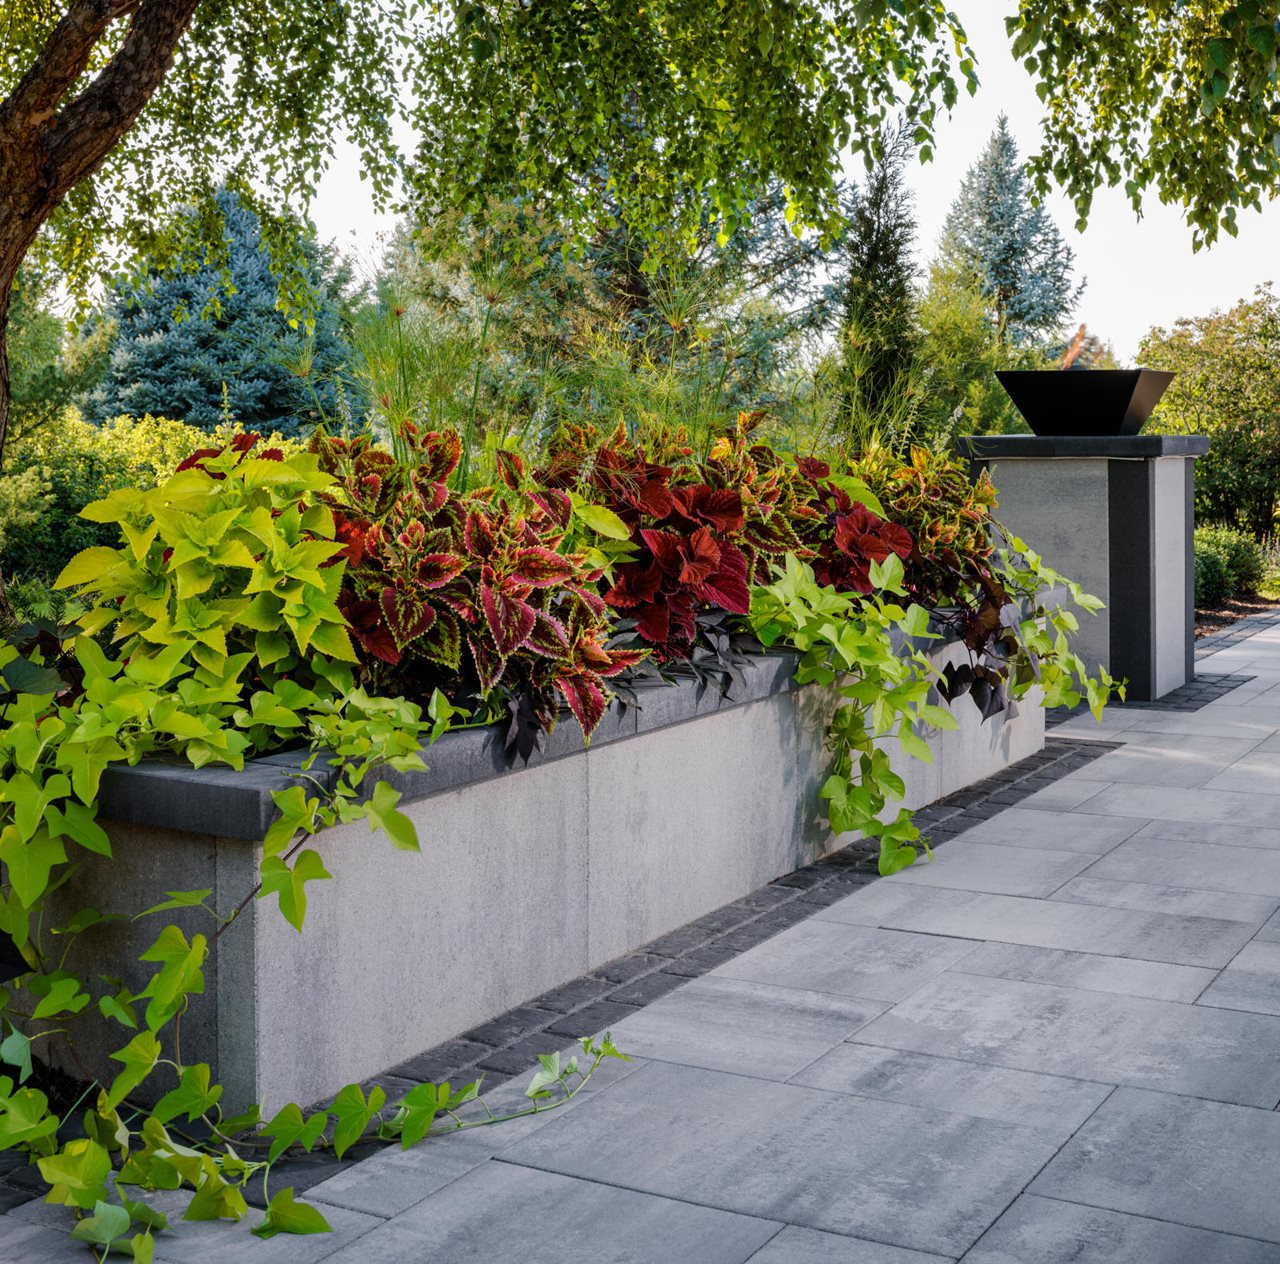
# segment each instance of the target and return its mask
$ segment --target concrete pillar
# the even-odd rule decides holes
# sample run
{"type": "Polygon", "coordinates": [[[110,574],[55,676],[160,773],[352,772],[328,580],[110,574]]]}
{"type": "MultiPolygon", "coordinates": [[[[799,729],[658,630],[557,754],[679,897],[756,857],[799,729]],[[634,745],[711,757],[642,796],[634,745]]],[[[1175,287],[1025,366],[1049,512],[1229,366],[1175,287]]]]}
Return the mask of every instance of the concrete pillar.
{"type": "Polygon", "coordinates": [[[959,441],[959,450],[979,468],[987,467],[998,492],[997,520],[1044,557],[1048,565],[1075,580],[1106,604],[1096,618],[1083,617],[1076,648],[1089,666],[1102,662],[1114,677],[1127,679],[1127,699],[1150,702],[1194,678],[1194,458],[1208,451],[1208,439],[1201,436],[1042,437],[1029,435],[969,436],[959,441]]]}

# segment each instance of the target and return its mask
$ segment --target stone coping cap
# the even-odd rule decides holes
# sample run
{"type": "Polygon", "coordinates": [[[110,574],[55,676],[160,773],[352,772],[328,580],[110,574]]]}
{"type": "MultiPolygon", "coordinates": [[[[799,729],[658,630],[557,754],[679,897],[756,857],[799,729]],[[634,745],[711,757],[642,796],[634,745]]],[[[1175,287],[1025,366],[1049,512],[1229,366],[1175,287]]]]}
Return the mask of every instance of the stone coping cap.
{"type": "MultiPolygon", "coordinates": [[[[102,776],[98,816],[107,821],[256,842],[262,839],[277,812],[271,794],[296,784],[306,751],[285,750],[250,761],[239,771],[216,764],[197,769],[176,760],[148,759],[134,766],[109,766],[102,776]]],[[[750,655],[738,680],[723,694],[714,682],[703,687],[691,677],[674,682],[638,682],[635,687],[639,706],[627,706],[615,698],[592,737],[593,748],[800,688],[793,677],[799,655],[787,649],[750,655]]],[[[585,752],[580,727],[566,709],[556,729],[527,762],[507,763],[503,723],[451,730],[423,752],[428,771],[402,773],[383,768],[376,776],[399,789],[406,803],[585,752]]],[[[323,754],[308,773],[327,789],[336,777],[323,754]]],[[[960,642],[935,636],[910,639],[912,646],[925,651],[960,642]]],[[[907,639],[895,633],[895,643],[901,648],[907,639]]]]}
{"type": "Polygon", "coordinates": [[[976,460],[1007,458],[1122,458],[1193,457],[1204,455],[1209,451],[1210,442],[1207,436],[1195,435],[1071,436],[1042,436],[1020,434],[1016,435],[964,436],[956,439],[956,450],[962,456],[976,460]]]}

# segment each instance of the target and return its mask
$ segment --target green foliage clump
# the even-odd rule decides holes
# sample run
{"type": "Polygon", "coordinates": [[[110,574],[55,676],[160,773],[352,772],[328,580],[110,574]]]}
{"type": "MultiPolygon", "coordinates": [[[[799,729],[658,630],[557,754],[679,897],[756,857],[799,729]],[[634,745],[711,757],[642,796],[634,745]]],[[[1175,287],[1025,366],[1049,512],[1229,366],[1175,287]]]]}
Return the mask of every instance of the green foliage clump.
{"type": "MultiPolygon", "coordinates": [[[[74,554],[86,548],[114,543],[117,529],[111,524],[88,520],[81,515],[82,507],[118,489],[151,489],[168,477],[179,463],[211,438],[198,428],[164,417],[116,417],[96,426],[86,421],[74,410],[67,410],[57,422],[28,435],[12,448],[9,466],[14,473],[0,478],[0,567],[6,576],[52,579],[74,554]],[[6,486],[11,479],[25,479],[29,499],[13,498],[24,518],[20,529],[4,533],[6,486]],[[36,481],[43,485],[43,493],[36,490],[36,481]]],[[[226,442],[244,430],[233,425],[221,432],[220,441],[226,442]]],[[[269,440],[279,446],[278,435],[269,440]]]]}
{"type": "Polygon", "coordinates": [[[1196,607],[1211,607],[1219,604],[1233,595],[1235,590],[1225,555],[1217,549],[1200,547],[1197,543],[1194,554],[1194,598],[1196,607]]]}
{"type": "Polygon", "coordinates": [[[1239,593],[1256,593],[1267,578],[1268,566],[1266,551],[1258,541],[1244,531],[1221,526],[1205,526],[1196,529],[1194,540],[1195,568],[1195,600],[1197,606],[1212,606],[1239,593]]]}
{"type": "Polygon", "coordinates": [[[1227,311],[1178,320],[1171,328],[1153,328],[1142,341],[1138,358],[1146,367],[1173,371],[1176,375],[1154,412],[1148,428],[1163,433],[1205,434],[1210,438],[1210,451],[1196,462],[1196,514],[1203,521],[1243,527],[1259,540],[1272,536],[1280,498],[1280,300],[1268,284],[1227,311]]]}

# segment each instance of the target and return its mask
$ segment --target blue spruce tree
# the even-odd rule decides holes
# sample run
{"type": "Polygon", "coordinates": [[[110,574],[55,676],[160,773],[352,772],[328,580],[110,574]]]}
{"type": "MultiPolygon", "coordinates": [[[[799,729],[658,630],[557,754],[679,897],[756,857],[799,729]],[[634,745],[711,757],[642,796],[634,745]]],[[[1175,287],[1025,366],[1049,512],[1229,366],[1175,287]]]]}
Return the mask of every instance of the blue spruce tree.
{"type": "Polygon", "coordinates": [[[991,318],[1001,340],[1025,346],[1056,332],[1071,313],[1084,287],[1072,281],[1074,254],[1043,207],[1032,205],[1028,181],[1005,115],[1001,114],[995,130],[979,160],[970,168],[945,223],[941,259],[945,268],[974,283],[987,300],[991,318]]]}
{"type": "Polygon", "coordinates": [[[349,402],[353,391],[346,371],[351,358],[341,305],[344,276],[329,253],[304,240],[310,287],[315,299],[310,332],[277,308],[278,281],[272,273],[258,217],[225,189],[216,198],[225,224],[226,261],[201,260],[177,271],[146,270],[115,285],[105,312],[118,327],[104,381],[84,399],[84,415],[96,422],[122,414],[168,416],[208,429],[215,429],[226,413],[249,429],[298,434],[339,413],[343,395],[349,402]]]}

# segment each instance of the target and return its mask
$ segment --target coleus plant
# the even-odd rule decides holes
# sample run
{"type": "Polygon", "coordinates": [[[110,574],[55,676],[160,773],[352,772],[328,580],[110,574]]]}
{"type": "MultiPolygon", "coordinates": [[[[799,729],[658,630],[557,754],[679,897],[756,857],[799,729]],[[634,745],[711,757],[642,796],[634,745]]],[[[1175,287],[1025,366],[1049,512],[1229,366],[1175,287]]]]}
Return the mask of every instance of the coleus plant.
{"type": "Polygon", "coordinates": [[[323,469],[338,481],[330,496],[347,570],[338,599],[369,675],[382,689],[427,698],[438,689],[456,703],[477,697],[491,713],[503,702],[513,716],[512,736],[553,730],[562,698],[589,739],[605,713],[610,695],[607,680],[637,662],[644,652],[606,647],[610,629],[607,607],[595,589],[601,571],[584,554],[563,548],[574,512],[569,495],[554,488],[524,493],[524,464],[516,453],[504,452],[498,465],[503,487],[462,494],[448,485],[461,456],[462,442],[455,432],[424,432],[408,424],[400,438],[409,462],[397,462],[363,435],[350,440],[319,434],[311,446],[323,469]]]}

